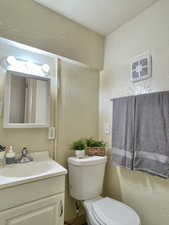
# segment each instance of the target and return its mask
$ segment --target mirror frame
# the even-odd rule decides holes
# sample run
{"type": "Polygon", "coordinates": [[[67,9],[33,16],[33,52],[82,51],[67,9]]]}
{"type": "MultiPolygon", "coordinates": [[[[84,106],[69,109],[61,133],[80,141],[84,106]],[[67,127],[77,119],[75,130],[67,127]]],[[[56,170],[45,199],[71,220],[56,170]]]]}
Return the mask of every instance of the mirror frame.
{"type": "Polygon", "coordinates": [[[51,100],[51,80],[49,77],[45,77],[29,74],[18,72],[10,70],[7,70],[6,75],[5,84],[4,103],[4,108],[3,123],[3,127],[6,128],[48,128],[50,125],[50,118],[51,100]],[[28,78],[39,80],[47,81],[48,83],[48,121],[45,123],[9,123],[10,115],[10,101],[11,83],[11,76],[14,76],[12,75],[28,78]]]}

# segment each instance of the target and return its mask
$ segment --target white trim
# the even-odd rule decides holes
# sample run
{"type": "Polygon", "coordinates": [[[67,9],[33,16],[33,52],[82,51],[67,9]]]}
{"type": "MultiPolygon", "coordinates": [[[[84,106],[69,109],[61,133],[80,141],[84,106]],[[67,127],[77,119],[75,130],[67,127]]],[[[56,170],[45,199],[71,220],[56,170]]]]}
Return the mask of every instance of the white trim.
{"type": "Polygon", "coordinates": [[[48,128],[50,125],[50,117],[51,99],[51,95],[50,91],[51,87],[51,79],[48,77],[44,77],[31,75],[19,73],[20,72],[7,71],[6,79],[5,83],[5,87],[4,104],[4,112],[3,127],[6,128],[48,128]],[[10,105],[11,87],[11,77],[12,75],[26,77],[40,80],[44,80],[48,82],[48,120],[46,123],[10,123],[10,105]]]}
{"type": "Polygon", "coordinates": [[[49,126],[49,124],[45,123],[47,124],[42,124],[38,123],[40,124],[34,123],[22,123],[24,124],[20,123],[7,123],[9,124],[4,124],[3,128],[48,128],[49,126]]]}
{"type": "Polygon", "coordinates": [[[36,75],[36,74],[23,73],[23,72],[16,71],[9,69],[5,71],[7,72],[6,73],[10,75],[12,75],[24,77],[38,80],[42,80],[47,81],[51,79],[50,77],[36,75]]]}

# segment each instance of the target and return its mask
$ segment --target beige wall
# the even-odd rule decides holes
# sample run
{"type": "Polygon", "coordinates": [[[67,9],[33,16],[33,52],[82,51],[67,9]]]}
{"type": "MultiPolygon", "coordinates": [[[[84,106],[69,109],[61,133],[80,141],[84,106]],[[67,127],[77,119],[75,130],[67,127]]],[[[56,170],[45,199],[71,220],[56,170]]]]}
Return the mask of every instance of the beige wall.
{"type": "MultiPolygon", "coordinates": [[[[80,138],[91,137],[98,138],[98,99],[99,77],[99,73],[97,70],[93,70],[77,65],[66,62],[61,61],[59,65],[60,74],[60,82],[61,84],[59,92],[59,104],[58,111],[59,109],[58,123],[58,136],[56,150],[56,158],[58,162],[67,167],[67,160],[68,156],[74,154],[70,149],[70,143],[80,138]]],[[[75,216],[75,211],[72,206],[74,202],[68,195],[68,184],[66,184],[67,188],[66,189],[66,219],[70,219],[75,216]]]]}
{"type": "Polygon", "coordinates": [[[32,46],[63,56],[82,62],[94,68],[102,68],[103,60],[103,47],[104,41],[103,37],[87,29],[82,26],[71,21],[60,15],[40,5],[32,0],[0,0],[0,36],[32,46]]]}
{"type": "MultiPolygon", "coordinates": [[[[100,137],[105,139],[111,147],[111,135],[104,135],[104,127],[106,123],[111,125],[112,117],[112,105],[110,101],[111,98],[120,96],[131,95],[140,90],[160,91],[169,89],[169,31],[168,27],[169,17],[169,0],[163,0],[158,2],[131,21],[127,23],[111,34],[106,38],[105,49],[105,56],[104,69],[100,77],[100,137]],[[130,82],[130,62],[131,58],[140,54],[148,50],[152,54],[153,60],[153,76],[150,80],[139,82],[135,85],[130,82]]],[[[167,180],[141,172],[133,172],[126,169],[122,169],[114,167],[111,162],[111,156],[109,156],[110,160],[106,175],[105,188],[105,193],[114,198],[120,199],[124,202],[135,208],[141,217],[142,225],[158,225],[160,224],[167,225],[169,220],[169,207],[168,194],[169,180],[167,180]]]]}
{"type": "MultiPolygon", "coordinates": [[[[47,139],[48,129],[3,129],[3,117],[0,117],[0,143],[7,145],[14,145],[18,151],[25,145],[32,151],[50,150],[51,155],[55,155],[57,161],[66,166],[67,157],[72,154],[69,149],[70,143],[77,138],[87,136],[97,137],[98,133],[98,97],[99,75],[98,71],[93,69],[100,69],[103,65],[104,38],[101,36],[83,27],[48,9],[43,7],[31,0],[24,0],[20,1],[16,0],[2,0],[0,4],[0,36],[50,52],[62,56],[87,64],[93,71],[76,64],[64,63],[60,63],[61,79],[61,88],[59,91],[59,111],[58,113],[56,94],[57,96],[56,84],[53,84],[52,93],[53,102],[52,107],[52,113],[53,115],[52,122],[57,128],[57,144],[47,139]]],[[[8,45],[0,40],[0,59],[9,55],[14,55],[19,58],[30,59],[38,63],[48,63],[52,68],[53,75],[55,82],[56,71],[55,66],[57,67],[54,59],[28,50],[24,50],[22,48],[8,45]]],[[[73,201],[68,201],[68,186],[66,183],[66,220],[74,217],[73,201]]],[[[3,100],[5,75],[4,71],[0,67],[0,102],[3,100]]]]}

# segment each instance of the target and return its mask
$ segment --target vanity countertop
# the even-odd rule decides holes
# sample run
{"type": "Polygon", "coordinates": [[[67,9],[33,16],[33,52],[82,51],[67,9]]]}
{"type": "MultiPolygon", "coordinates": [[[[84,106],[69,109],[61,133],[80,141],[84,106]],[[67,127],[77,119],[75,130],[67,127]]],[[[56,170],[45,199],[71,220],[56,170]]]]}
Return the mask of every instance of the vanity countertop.
{"type": "Polygon", "coordinates": [[[68,171],[62,166],[53,160],[49,158],[48,152],[40,152],[38,153],[33,153],[32,155],[34,159],[34,161],[26,163],[21,163],[9,165],[7,165],[3,168],[0,168],[0,189],[1,189],[22,184],[39,180],[44,179],[51,177],[65,175],[68,171]]]}

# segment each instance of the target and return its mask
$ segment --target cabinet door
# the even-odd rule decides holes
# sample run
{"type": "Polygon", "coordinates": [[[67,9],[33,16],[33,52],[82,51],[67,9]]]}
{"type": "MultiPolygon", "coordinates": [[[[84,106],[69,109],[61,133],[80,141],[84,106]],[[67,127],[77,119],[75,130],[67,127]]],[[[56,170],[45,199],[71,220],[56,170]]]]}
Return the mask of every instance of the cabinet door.
{"type": "Polygon", "coordinates": [[[25,204],[21,206],[0,212],[0,225],[63,225],[64,223],[64,194],[60,194],[51,197],[36,201],[31,203],[25,204]]]}

